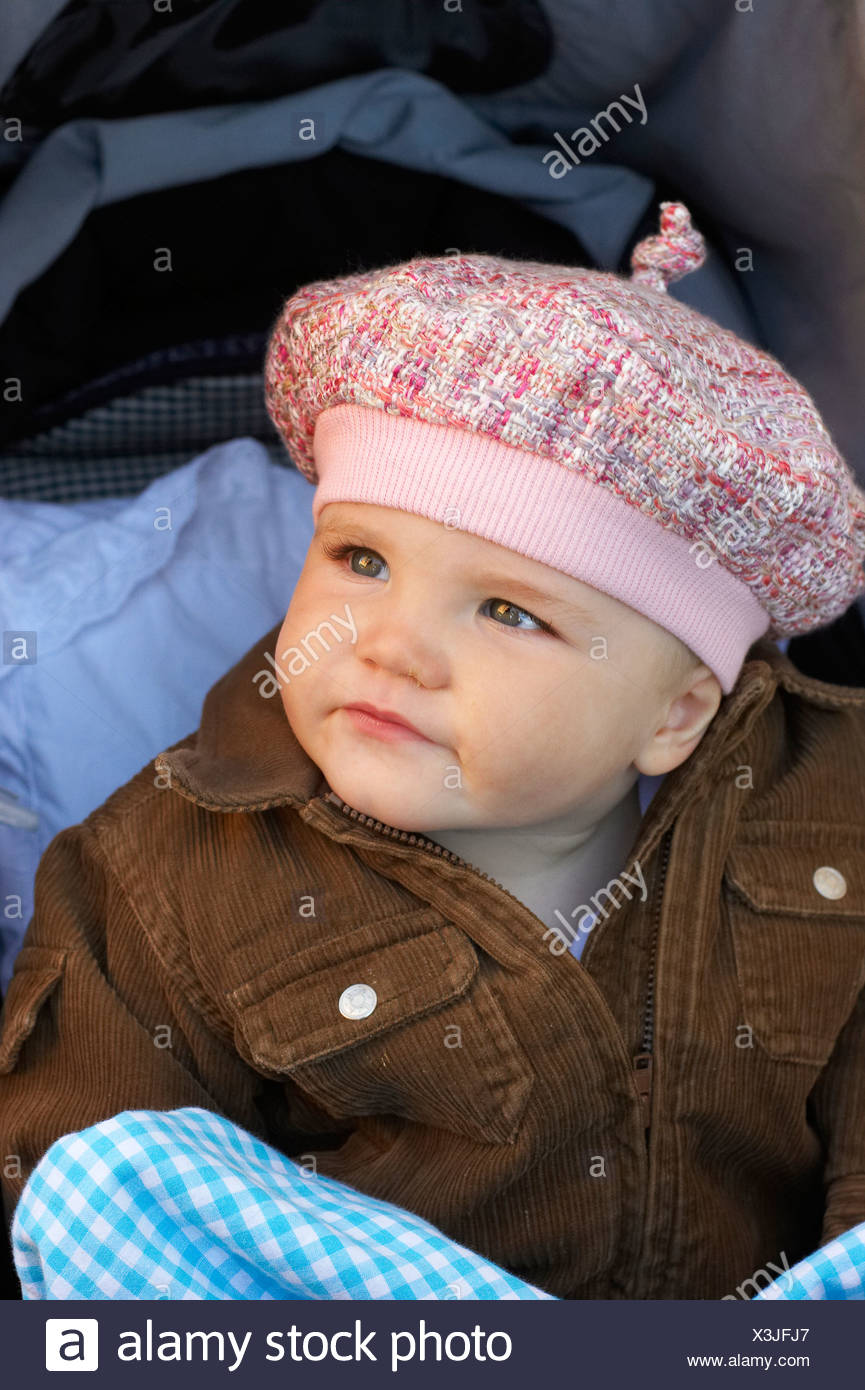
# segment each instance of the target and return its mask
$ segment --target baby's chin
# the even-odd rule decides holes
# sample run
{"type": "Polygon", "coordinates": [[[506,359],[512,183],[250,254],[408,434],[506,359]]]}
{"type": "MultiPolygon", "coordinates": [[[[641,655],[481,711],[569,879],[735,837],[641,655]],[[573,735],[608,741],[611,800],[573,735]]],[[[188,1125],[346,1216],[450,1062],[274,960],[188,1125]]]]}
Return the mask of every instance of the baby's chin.
{"type": "Polygon", "coordinates": [[[337,769],[331,774],[325,765],[322,770],[330,788],[345,802],[363,815],[394,828],[417,834],[430,834],[428,827],[429,817],[424,815],[420,797],[409,792],[401,794],[393,785],[387,785],[385,772],[373,785],[370,778],[359,779],[337,769]]]}

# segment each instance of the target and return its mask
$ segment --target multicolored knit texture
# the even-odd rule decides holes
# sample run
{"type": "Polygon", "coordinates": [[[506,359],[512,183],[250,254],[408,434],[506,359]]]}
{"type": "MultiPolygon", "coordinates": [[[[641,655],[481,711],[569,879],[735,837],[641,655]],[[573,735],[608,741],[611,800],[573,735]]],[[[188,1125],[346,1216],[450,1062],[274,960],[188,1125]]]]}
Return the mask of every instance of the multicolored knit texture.
{"type": "MultiPolygon", "coordinates": [[[[667,284],[701,265],[706,247],[681,203],[663,203],[660,235],[644,239],[632,252],[632,276],[479,254],[416,258],[405,263],[306,285],[286,301],[273,330],[265,365],[266,405],[295,465],[312,483],[319,483],[313,440],[320,415],[346,404],[468,432],[522,451],[526,463],[549,459],[688,543],[696,569],[714,562],[748,590],[766,615],[769,637],[794,636],[828,624],[865,588],[865,495],[837,450],[810,395],[777,360],[666,293],[667,284]]],[[[702,622],[710,651],[709,630],[723,611],[717,607],[702,622]]],[[[689,641],[694,633],[682,623],[673,628],[689,641]]],[[[752,610],[744,643],[755,631],[752,610]]]]}

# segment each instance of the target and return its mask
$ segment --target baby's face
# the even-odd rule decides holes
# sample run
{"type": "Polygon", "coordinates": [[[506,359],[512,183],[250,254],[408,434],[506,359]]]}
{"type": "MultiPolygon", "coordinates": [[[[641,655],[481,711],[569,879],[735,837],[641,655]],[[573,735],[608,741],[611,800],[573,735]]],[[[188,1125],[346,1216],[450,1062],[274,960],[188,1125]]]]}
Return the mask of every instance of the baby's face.
{"type": "Polygon", "coordinates": [[[283,672],[281,698],[295,736],[338,794],[354,808],[392,826],[415,831],[547,824],[551,830],[589,827],[624,795],[640,772],[666,773],[689,755],[716,710],[721,688],[706,667],[694,666],[708,680],[709,702],[695,712],[692,695],[676,698],[691,678],[681,674],[684,649],[672,635],[628,606],[597,589],[487,540],[401,510],[344,501],[324,506],[279,636],[275,658],[283,672]],[[380,727],[345,708],[358,701],[401,715],[425,737],[384,737],[380,727]],[[344,545],[346,555],[328,554],[344,545]]]}

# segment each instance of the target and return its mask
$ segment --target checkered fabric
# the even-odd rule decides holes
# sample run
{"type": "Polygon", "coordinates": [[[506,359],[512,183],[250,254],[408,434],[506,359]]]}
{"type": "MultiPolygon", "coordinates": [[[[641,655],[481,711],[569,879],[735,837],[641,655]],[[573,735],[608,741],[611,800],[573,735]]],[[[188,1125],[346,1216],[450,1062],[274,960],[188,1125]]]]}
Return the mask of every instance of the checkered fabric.
{"type": "MultiPolygon", "coordinates": [[[[15,1263],[25,1299],[264,1299],[507,1300],[552,1298],[451,1240],[413,1214],[307,1170],[310,1160],[292,1161],[225,1118],[197,1107],[169,1111],[129,1111],[56,1141],[33,1170],[13,1216],[12,1237],[15,1263]]],[[[865,1300],[865,1221],[802,1260],[756,1294],[754,1300],[865,1300]]]]}
{"type": "Polygon", "coordinates": [[[552,1297],[455,1243],[419,1217],[311,1171],[311,1157],[294,1162],[225,1118],[198,1107],[167,1111],[131,1110],[55,1141],[34,1168],[15,1210],[12,1228],[13,1256],[25,1299],[329,1300],[546,1299],[552,1297]]]}
{"type": "Polygon", "coordinates": [[[209,377],[190,377],[174,383],[154,385],[111,399],[36,435],[0,449],[0,497],[63,504],[98,498],[136,495],[158,477],[178,468],[216,443],[246,435],[263,442],[275,464],[291,465],[265,410],[261,372],[209,377]]]}
{"type": "Polygon", "coordinates": [[[796,1264],[757,1294],[754,1299],[773,1300],[865,1300],[865,1221],[839,1236],[796,1264]]]}

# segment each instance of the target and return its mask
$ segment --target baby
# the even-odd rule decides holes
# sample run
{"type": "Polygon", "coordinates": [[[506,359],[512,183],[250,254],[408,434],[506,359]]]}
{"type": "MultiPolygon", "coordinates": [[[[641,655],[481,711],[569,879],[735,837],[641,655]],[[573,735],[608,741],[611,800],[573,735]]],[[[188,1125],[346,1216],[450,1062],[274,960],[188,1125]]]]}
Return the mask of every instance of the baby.
{"type": "Polygon", "coordinates": [[[126,1109],[202,1106],[230,1118],[313,1170],[418,1214],[464,1245],[559,1298],[734,1298],[758,1270],[781,1270],[865,1217],[865,691],[832,686],[798,673],[775,641],[831,623],[865,586],[865,501],[803,388],[774,360],[667,295],[667,284],[701,263],[706,251],[682,204],[662,204],[661,233],[635,248],[631,277],[477,255],[431,258],[306,286],[286,302],[266,358],[267,405],[295,464],[314,486],[315,534],[284,619],[207,693],[200,726],[48,846],[37,871],[35,908],[5,1004],[0,1035],[0,1131],[6,1223],[30,1171],[54,1139],[126,1109]]]}

